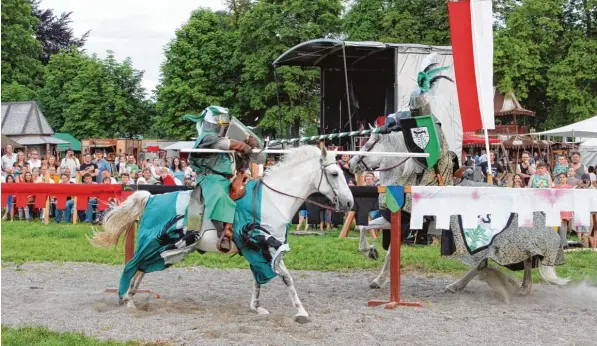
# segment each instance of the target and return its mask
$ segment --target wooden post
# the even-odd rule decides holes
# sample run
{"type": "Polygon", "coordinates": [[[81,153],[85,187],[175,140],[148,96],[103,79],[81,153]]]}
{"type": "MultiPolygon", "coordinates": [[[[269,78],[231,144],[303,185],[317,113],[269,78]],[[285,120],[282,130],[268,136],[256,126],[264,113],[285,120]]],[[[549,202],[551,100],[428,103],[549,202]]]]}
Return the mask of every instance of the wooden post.
{"type": "MultiPolygon", "coordinates": [[[[422,307],[422,304],[418,302],[406,302],[401,300],[401,271],[400,267],[401,257],[401,212],[399,211],[391,214],[391,222],[390,273],[390,301],[384,301],[372,300],[368,302],[368,306],[372,307],[386,304],[385,305],[385,309],[394,309],[400,306],[422,307]]],[[[404,187],[404,193],[410,193],[410,187],[404,187]]],[[[385,192],[385,186],[380,186],[377,190],[385,192]]]]}
{"type": "Polygon", "coordinates": [[[347,237],[348,234],[353,221],[355,217],[355,212],[353,211],[348,211],[347,214],[345,222],[339,236],[339,238],[343,238],[347,237]]]}
{"type": "Polygon", "coordinates": [[[73,199],[74,203],[73,208],[74,206],[74,211],[72,214],[72,222],[73,224],[77,224],[78,222],[78,218],[77,201],[77,196],[74,196],[73,199]]]}
{"type": "Polygon", "coordinates": [[[50,197],[49,195],[46,199],[46,203],[44,213],[44,224],[48,225],[49,223],[50,204],[50,197]]]}

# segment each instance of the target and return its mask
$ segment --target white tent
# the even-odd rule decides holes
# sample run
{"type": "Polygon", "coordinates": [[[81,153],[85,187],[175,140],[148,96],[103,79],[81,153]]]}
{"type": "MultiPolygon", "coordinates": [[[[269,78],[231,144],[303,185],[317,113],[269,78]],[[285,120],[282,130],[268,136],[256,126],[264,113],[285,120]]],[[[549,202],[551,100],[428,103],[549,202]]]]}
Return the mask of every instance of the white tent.
{"type": "Polygon", "coordinates": [[[597,166],[597,138],[595,138],[584,142],[580,145],[579,149],[581,156],[581,163],[587,166],[597,166]]]}
{"type": "Polygon", "coordinates": [[[569,125],[554,129],[542,132],[532,133],[532,135],[562,136],[567,137],[593,138],[597,138],[597,116],[577,122],[569,125]]]}

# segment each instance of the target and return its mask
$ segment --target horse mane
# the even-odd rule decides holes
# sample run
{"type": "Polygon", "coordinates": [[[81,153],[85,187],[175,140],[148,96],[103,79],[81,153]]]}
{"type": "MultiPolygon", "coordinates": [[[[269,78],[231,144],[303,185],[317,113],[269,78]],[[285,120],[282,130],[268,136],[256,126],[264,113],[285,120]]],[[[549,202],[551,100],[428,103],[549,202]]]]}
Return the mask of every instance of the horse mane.
{"type": "MultiPolygon", "coordinates": [[[[321,157],[321,149],[315,146],[308,145],[304,145],[296,148],[291,148],[289,153],[283,155],[280,161],[271,167],[265,170],[264,175],[265,176],[269,175],[278,171],[284,170],[290,167],[294,169],[298,168],[302,164],[309,160],[321,157]]],[[[332,152],[328,152],[327,162],[328,160],[329,162],[330,156],[333,156],[332,152]]]]}

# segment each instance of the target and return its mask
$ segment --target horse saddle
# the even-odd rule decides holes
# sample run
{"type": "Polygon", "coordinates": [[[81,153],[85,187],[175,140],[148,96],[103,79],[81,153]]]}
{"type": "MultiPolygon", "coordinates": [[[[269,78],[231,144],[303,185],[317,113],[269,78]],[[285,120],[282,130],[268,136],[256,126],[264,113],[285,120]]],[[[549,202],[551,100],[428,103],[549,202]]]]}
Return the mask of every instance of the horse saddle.
{"type": "Polygon", "coordinates": [[[244,175],[243,173],[239,172],[238,171],[235,177],[234,177],[230,187],[230,190],[229,195],[232,200],[235,201],[241,198],[246,194],[246,190],[245,186],[249,178],[244,175]]]}

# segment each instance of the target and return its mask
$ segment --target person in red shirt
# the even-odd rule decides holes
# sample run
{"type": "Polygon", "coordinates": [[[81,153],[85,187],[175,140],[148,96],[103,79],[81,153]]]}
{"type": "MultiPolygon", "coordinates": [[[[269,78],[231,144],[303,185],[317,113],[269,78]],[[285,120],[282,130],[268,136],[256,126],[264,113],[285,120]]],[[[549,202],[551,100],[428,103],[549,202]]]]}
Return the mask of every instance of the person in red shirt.
{"type": "Polygon", "coordinates": [[[160,181],[162,185],[176,185],[176,184],[173,177],[169,174],[169,170],[167,168],[163,167],[160,170],[160,181]]]}

